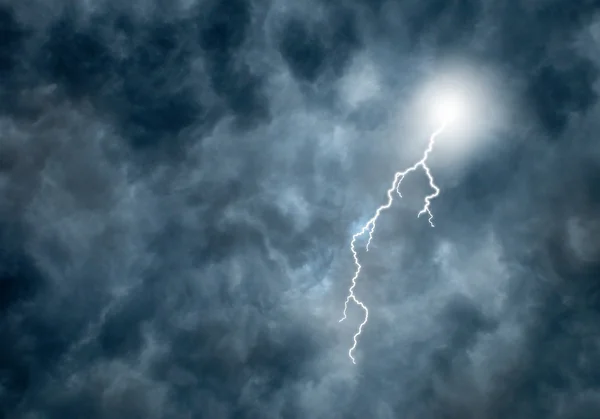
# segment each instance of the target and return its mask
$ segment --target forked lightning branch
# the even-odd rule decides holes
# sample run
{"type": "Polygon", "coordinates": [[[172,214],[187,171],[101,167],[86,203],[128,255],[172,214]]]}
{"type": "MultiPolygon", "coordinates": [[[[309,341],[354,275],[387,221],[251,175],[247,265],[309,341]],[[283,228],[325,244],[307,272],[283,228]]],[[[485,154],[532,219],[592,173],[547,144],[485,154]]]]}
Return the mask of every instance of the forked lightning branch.
{"type": "Polygon", "coordinates": [[[354,292],[362,267],[359,260],[355,245],[357,240],[368,233],[368,239],[366,245],[366,251],[368,251],[372,240],[377,220],[383,211],[390,208],[393,202],[393,198],[395,193],[402,197],[400,189],[401,184],[405,176],[421,168],[425,173],[429,181],[429,185],[433,192],[425,197],[424,201],[424,205],[417,216],[427,214],[429,223],[434,228],[433,215],[430,208],[431,200],[439,195],[440,190],[435,183],[429,167],[427,165],[427,159],[432,151],[437,137],[443,132],[447,125],[454,121],[458,115],[458,103],[448,98],[439,104],[443,122],[439,128],[430,136],[427,148],[424,152],[421,159],[412,166],[401,172],[396,173],[391,187],[387,191],[387,202],[378,208],[372,218],[362,227],[360,231],[353,235],[350,244],[350,249],[352,253],[356,269],[344,304],[343,317],[338,321],[341,322],[347,318],[347,311],[349,303],[352,302],[359,306],[364,312],[364,318],[353,337],[353,344],[349,349],[348,354],[353,363],[356,364],[356,360],[353,354],[357,346],[359,337],[368,321],[369,313],[367,306],[359,299],[354,292]]]}

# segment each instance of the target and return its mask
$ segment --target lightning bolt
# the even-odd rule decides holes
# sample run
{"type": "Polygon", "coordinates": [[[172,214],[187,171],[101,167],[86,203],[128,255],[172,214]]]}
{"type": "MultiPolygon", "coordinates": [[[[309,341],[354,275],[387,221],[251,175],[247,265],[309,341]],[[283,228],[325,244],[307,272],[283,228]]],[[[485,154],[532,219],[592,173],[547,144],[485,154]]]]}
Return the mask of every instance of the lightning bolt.
{"type": "Polygon", "coordinates": [[[356,363],[353,353],[357,346],[359,337],[368,321],[369,311],[365,304],[358,299],[354,293],[358,278],[362,269],[355,246],[356,240],[368,232],[368,240],[366,246],[366,251],[368,251],[376,224],[377,219],[383,211],[390,208],[393,202],[393,196],[394,190],[402,198],[400,190],[401,183],[405,176],[421,167],[427,175],[430,187],[434,190],[432,194],[425,196],[423,208],[419,212],[417,216],[418,218],[427,212],[429,224],[434,228],[433,219],[433,215],[430,209],[431,200],[439,196],[440,190],[435,184],[434,179],[429,168],[426,163],[427,159],[433,148],[437,136],[441,134],[446,127],[447,123],[446,121],[430,136],[427,148],[423,154],[421,159],[412,166],[401,172],[396,172],[392,185],[387,191],[387,203],[379,207],[376,211],[374,216],[362,227],[360,231],[352,236],[350,247],[356,268],[344,305],[343,316],[338,322],[344,321],[347,317],[347,312],[348,304],[352,301],[360,307],[365,313],[364,319],[359,326],[357,331],[353,337],[353,344],[347,353],[354,364],[356,363]]]}

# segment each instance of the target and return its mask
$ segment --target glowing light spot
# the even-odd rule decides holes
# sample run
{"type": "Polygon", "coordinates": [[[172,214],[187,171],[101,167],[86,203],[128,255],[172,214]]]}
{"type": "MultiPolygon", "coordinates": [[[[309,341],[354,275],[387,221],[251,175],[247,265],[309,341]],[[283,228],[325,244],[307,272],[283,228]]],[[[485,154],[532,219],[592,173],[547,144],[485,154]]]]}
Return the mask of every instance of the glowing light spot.
{"type": "Polygon", "coordinates": [[[464,104],[460,95],[452,92],[440,96],[434,105],[435,118],[439,121],[444,121],[448,124],[453,124],[459,122],[466,110],[464,104]]]}

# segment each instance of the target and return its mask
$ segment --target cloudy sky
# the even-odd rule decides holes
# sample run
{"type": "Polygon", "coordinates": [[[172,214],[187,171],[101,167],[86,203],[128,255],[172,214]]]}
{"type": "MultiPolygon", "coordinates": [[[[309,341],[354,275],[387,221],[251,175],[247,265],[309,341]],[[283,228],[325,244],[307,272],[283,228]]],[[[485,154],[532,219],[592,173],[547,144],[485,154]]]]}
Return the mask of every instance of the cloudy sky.
{"type": "Polygon", "coordinates": [[[131,0],[0,0],[0,418],[5,419],[180,419],[414,419],[590,419],[600,417],[600,38],[600,1],[596,0],[131,0]],[[403,180],[403,195],[380,217],[369,253],[357,243],[363,269],[354,293],[371,309],[352,362],[347,355],[363,312],[351,303],[347,320],[339,324],[354,268],[349,241],[385,199],[395,173],[418,161],[433,128],[431,110],[441,80],[454,82],[467,100],[460,123],[441,136],[428,161],[441,193],[432,203],[435,229],[416,215],[431,190],[421,170],[403,180]]]}

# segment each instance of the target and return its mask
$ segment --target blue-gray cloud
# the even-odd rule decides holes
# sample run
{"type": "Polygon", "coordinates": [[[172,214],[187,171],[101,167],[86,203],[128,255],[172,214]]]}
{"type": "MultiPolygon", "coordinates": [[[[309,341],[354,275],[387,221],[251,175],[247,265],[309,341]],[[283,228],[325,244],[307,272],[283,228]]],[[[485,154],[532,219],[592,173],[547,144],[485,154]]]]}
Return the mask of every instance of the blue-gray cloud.
{"type": "Polygon", "coordinates": [[[0,8],[0,192],[0,416],[8,418],[212,418],[581,418],[596,417],[600,411],[597,373],[598,276],[600,264],[597,123],[597,55],[589,44],[577,44],[578,37],[597,30],[599,2],[440,2],[353,1],[345,2],[194,1],[138,1],[128,5],[64,1],[19,3],[2,2],[0,8]],[[399,108],[437,70],[455,55],[496,75],[511,100],[507,127],[481,134],[495,138],[451,170],[446,167],[437,176],[443,194],[434,201],[436,229],[415,216],[427,185],[419,173],[405,182],[404,196],[379,220],[372,251],[360,254],[365,269],[356,291],[371,309],[370,322],[361,337],[356,367],[346,356],[360,313],[352,307],[347,322],[338,323],[352,272],[349,238],[382,200],[393,174],[421,150],[394,120],[399,108]]]}

